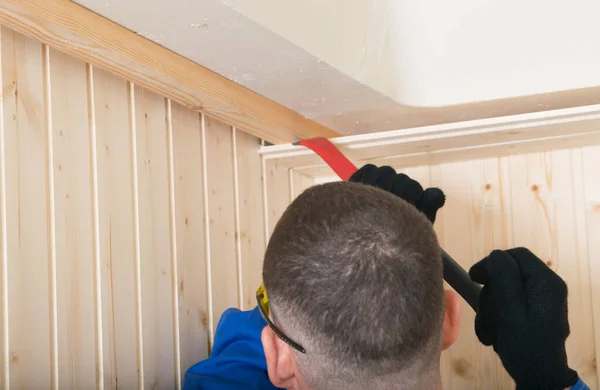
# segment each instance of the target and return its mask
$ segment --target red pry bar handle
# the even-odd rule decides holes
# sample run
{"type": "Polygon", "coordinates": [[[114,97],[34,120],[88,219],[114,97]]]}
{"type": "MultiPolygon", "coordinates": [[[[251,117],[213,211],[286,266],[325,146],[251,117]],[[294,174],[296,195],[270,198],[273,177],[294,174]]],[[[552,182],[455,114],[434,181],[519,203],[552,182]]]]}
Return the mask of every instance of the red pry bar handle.
{"type": "Polygon", "coordinates": [[[318,137],[310,139],[304,140],[297,143],[299,145],[304,146],[312,150],[323,159],[338,176],[338,177],[344,181],[348,181],[353,174],[357,171],[357,167],[349,160],[327,139],[323,137],[318,137]]]}
{"type": "MultiPolygon", "coordinates": [[[[357,171],[357,167],[344,156],[331,141],[323,137],[317,137],[311,139],[303,140],[295,144],[306,147],[312,150],[323,159],[334,172],[344,181],[348,181],[353,174],[357,171]]],[[[442,249],[442,256],[444,272],[444,278],[452,288],[456,290],[475,311],[477,311],[479,294],[481,286],[473,282],[466,271],[451,257],[442,249]]]]}

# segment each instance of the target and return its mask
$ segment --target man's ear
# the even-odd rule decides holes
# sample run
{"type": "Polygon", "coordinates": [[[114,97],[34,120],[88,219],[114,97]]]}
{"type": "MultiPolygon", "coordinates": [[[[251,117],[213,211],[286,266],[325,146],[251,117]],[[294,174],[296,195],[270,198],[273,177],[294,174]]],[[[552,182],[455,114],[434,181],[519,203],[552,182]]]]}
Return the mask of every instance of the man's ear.
{"type": "Polygon", "coordinates": [[[450,347],[457,339],[459,334],[460,322],[462,310],[462,305],[461,296],[453,290],[445,290],[445,312],[443,322],[443,336],[442,351],[443,351],[450,347]]]}
{"type": "Polygon", "coordinates": [[[288,389],[297,388],[296,365],[294,356],[290,346],[278,338],[274,331],[268,325],[262,330],[261,338],[265,354],[269,379],[273,385],[279,388],[288,389]]]}

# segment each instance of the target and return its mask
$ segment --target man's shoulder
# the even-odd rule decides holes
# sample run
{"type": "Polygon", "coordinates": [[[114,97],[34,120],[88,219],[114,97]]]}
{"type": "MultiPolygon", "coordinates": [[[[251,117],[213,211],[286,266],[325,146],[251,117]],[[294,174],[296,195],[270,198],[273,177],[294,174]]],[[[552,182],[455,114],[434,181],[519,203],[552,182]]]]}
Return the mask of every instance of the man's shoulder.
{"type": "Polygon", "coordinates": [[[266,324],[257,308],[249,311],[242,311],[233,308],[227,310],[222,314],[216,329],[214,344],[210,358],[202,361],[189,368],[184,379],[184,390],[211,390],[216,389],[229,390],[254,389],[277,390],[268,379],[265,357],[261,341],[261,333],[266,324]]]}

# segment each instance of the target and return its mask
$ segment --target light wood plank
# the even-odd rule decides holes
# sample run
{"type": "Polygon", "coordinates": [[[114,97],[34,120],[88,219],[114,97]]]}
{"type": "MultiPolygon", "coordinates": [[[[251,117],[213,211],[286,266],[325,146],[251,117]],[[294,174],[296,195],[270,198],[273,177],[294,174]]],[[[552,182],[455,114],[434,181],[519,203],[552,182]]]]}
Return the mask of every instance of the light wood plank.
{"type": "Polygon", "coordinates": [[[591,313],[591,293],[589,285],[583,277],[589,268],[587,254],[581,250],[577,237],[582,226],[578,221],[577,205],[575,196],[574,177],[582,174],[573,170],[572,151],[563,151],[534,154],[510,158],[511,191],[513,200],[513,213],[514,245],[529,248],[559,274],[569,286],[569,312],[570,322],[574,327],[567,341],[567,352],[570,358],[569,363],[592,388],[596,387],[595,346],[588,341],[593,333],[591,313]]]}
{"type": "Polygon", "coordinates": [[[265,166],[266,193],[268,208],[268,234],[269,238],[280,218],[290,203],[291,195],[290,176],[289,167],[267,160],[265,166]]]}
{"type": "Polygon", "coordinates": [[[104,345],[105,367],[105,386],[110,387],[122,386],[128,388],[137,388],[138,383],[137,372],[136,313],[134,228],[133,219],[131,153],[130,125],[128,95],[126,82],[106,72],[96,69],[94,74],[96,123],[97,133],[101,257],[103,261],[102,277],[103,307],[103,331],[106,336],[104,345]]]}
{"type": "Polygon", "coordinates": [[[548,178],[551,174],[552,181],[548,183],[552,198],[547,200],[547,208],[551,208],[548,203],[554,203],[554,222],[552,226],[555,231],[554,237],[557,241],[553,267],[569,286],[569,315],[570,323],[576,327],[567,340],[567,352],[570,366],[577,371],[582,379],[592,388],[598,388],[595,344],[589,341],[594,338],[591,289],[588,274],[590,269],[588,253],[585,220],[585,207],[580,194],[584,193],[584,187],[582,179],[581,150],[569,150],[553,151],[545,164],[550,164],[550,168],[545,171],[548,178]]]}
{"type": "Polygon", "coordinates": [[[55,201],[54,156],[54,139],[52,123],[52,106],[50,72],[50,48],[46,45],[42,45],[42,70],[44,97],[44,127],[46,138],[46,196],[48,216],[47,214],[49,276],[50,342],[50,357],[49,361],[51,370],[51,382],[50,386],[53,390],[57,390],[59,386],[58,339],[57,298],[56,285],[57,281],[56,266],[57,261],[56,256],[56,230],[55,201]]]}
{"type": "Polygon", "coordinates": [[[91,213],[90,169],[87,96],[85,64],[56,51],[51,51],[50,59],[52,90],[54,147],[55,151],[55,163],[53,167],[55,175],[56,228],[57,256],[60,260],[57,265],[58,324],[60,373],[60,387],[66,389],[93,388],[95,376],[95,345],[93,335],[94,330],[93,281],[93,255],[91,213]]]}
{"type": "Polygon", "coordinates": [[[291,199],[292,201],[303,192],[307,189],[315,185],[314,178],[291,168],[290,172],[290,176],[291,186],[290,190],[291,194],[291,199]]]}
{"type": "Polygon", "coordinates": [[[202,111],[210,116],[249,132],[249,133],[273,143],[293,142],[299,139],[318,136],[335,137],[337,133],[245,88],[102,17],[69,0],[0,0],[0,23],[49,45],[70,55],[86,61],[193,109],[202,111]]]}
{"type": "MultiPolygon", "coordinates": [[[[600,282],[600,239],[600,180],[598,180],[598,168],[600,165],[600,146],[585,147],[581,152],[582,177],[584,189],[579,200],[585,213],[585,232],[587,240],[587,253],[590,265],[589,282],[591,286],[592,298],[592,308],[594,330],[595,348],[595,364],[600,360],[600,282]]],[[[597,372],[597,383],[600,384],[600,373],[597,372]]]]}
{"type": "Polygon", "coordinates": [[[180,321],[181,363],[182,376],[192,364],[208,357],[209,350],[208,283],[205,254],[204,204],[201,126],[199,114],[174,103],[172,111],[176,220],[177,236],[179,308],[180,321]]]}
{"type": "Polygon", "coordinates": [[[8,312],[10,320],[9,332],[11,388],[48,388],[51,382],[50,371],[50,338],[49,273],[46,189],[46,143],[42,67],[42,48],[39,42],[27,38],[3,28],[2,41],[5,146],[6,150],[7,230],[14,233],[8,236],[8,293],[10,297],[8,312]],[[36,370],[36,375],[31,375],[32,370],[36,370]]]}
{"type": "Polygon", "coordinates": [[[261,161],[258,151],[259,145],[258,139],[248,134],[236,132],[236,145],[238,170],[239,206],[239,229],[237,236],[240,241],[240,245],[242,268],[242,290],[243,298],[241,308],[247,310],[256,306],[256,290],[262,281],[262,266],[265,247],[264,242],[264,214],[262,198],[261,161]]]}
{"type": "Polygon", "coordinates": [[[102,300],[102,267],[100,233],[99,200],[98,179],[98,155],[96,123],[96,116],[94,80],[94,69],[92,65],[86,64],[87,101],[89,144],[90,185],[91,201],[91,219],[90,223],[92,231],[92,237],[93,249],[92,253],[93,263],[93,283],[94,299],[93,303],[94,313],[95,369],[95,374],[96,390],[104,390],[105,361],[104,356],[103,307],[102,300]]]}
{"type": "Polygon", "coordinates": [[[204,122],[206,151],[208,207],[211,271],[213,333],[223,311],[231,307],[238,307],[241,303],[238,298],[238,274],[235,232],[236,232],[235,207],[233,153],[233,143],[231,127],[206,117],[204,122]]]}
{"type": "Polygon", "coordinates": [[[173,313],[171,290],[171,272],[169,217],[168,159],[165,103],[163,98],[137,86],[135,93],[138,158],[139,205],[142,288],[142,301],[145,387],[152,389],[172,388],[175,372],[173,336],[173,322],[169,320],[173,313]]]}
{"type": "MultiPolygon", "coordinates": [[[[442,164],[435,176],[437,180],[430,183],[443,189],[447,197],[447,201],[442,213],[438,222],[443,230],[443,236],[440,240],[441,246],[460,264],[467,269],[476,261],[478,252],[476,239],[473,234],[475,229],[476,223],[473,210],[478,204],[477,194],[472,193],[470,176],[464,174],[466,168],[464,163],[442,164]]],[[[474,319],[474,313],[463,303],[461,326],[457,343],[445,352],[446,366],[444,389],[471,389],[494,388],[493,376],[494,368],[494,362],[490,358],[493,351],[484,349],[475,336],[472,326],[474,319]]]]}
{"type": "MultiPolygon", "coordinates": [[[[9,305],[8,284],[8,256],[7,209],[6,188],[7,184],[6,173],[6,159],[5,136],[4,113],[4,105],[0,103],[0,389],[4,390],[8,390],[10,380],[9,359],[9,314],[8,309],[9,305]]],[[[0,86],[4,88],[2,67],[3,63],[2,58],[3,55],[2,50],[3,43],[2,36],[5,31],[0,26],[0,86]]]]}

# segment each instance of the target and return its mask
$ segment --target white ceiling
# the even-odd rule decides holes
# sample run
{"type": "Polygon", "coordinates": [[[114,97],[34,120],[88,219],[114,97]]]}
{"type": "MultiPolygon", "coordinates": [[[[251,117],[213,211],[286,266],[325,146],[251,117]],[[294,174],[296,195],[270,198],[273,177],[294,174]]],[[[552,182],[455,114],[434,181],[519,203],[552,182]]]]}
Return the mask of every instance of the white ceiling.
{"type": "Polygon", "coordinates": [[[224,0],[235,9],[335,67],[342,72],[405,105],[418,106],[444,106],[596,86],[600,85],[600,2],[596,0],[549,1],[545,0],[512,1],[502,0],[378,0],[224,0]]]}
{"type": "Polygon", "coordinates": [[[589,0],[556,1],[456,0],[449,2],[438,0],[173,0],[75,0],[80,4],[224,76],[344,134],[362,133],[600,103],[600,24],[595,21],[600,12],[600,2],[589,0]]]}

